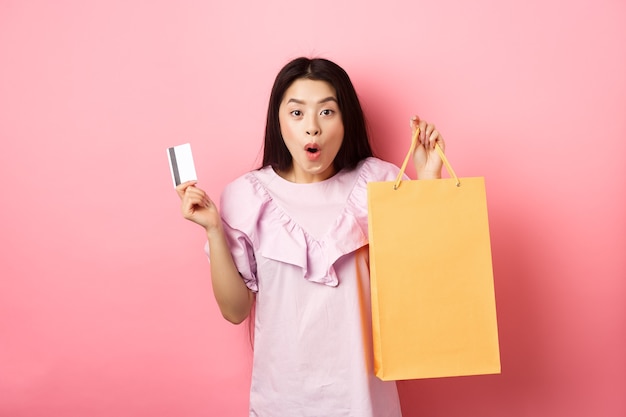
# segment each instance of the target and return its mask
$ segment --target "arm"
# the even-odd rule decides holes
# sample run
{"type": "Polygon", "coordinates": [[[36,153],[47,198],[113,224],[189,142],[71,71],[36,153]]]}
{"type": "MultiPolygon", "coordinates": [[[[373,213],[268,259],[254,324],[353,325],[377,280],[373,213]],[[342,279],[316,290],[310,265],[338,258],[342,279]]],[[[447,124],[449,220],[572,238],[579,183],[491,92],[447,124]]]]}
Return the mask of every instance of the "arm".
{"type": "Polygon", "coordinates": [[[205,229],[210,249],[210,261],[213,291],[220,310],[225,319],[238,325],[249,315],[254,299],[254,294],[245,284],[235,265],[225,236],[221,219],[216,206],[203,190],[196,187],[196,181],[191,181],[179,185],[176,189],[182,203],[181,208],[183,217],[200,225],[205,229]]]}
{"type": "Polygon", "coordinates": [[[437,179],[441,178],[441,174],[443,162],[435,149],[435,144],[438,143],[445,152],[445,144],[441,135],[436,129],[434,125],[422,120],[417,116],[413,116],[410,122],[413,135],[415,131],[419,126],[420,131],[417,144],[413,158],[418,179],[437,179]]]}

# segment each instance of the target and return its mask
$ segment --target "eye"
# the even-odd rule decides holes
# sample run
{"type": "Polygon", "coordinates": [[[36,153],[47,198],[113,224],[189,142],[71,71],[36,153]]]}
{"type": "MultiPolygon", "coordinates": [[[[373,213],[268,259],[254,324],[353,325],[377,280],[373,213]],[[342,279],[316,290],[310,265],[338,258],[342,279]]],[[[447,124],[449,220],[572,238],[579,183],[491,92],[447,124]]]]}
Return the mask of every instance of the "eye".
{"type": "Polygon", "coordinates": [[[303,113],[299,110],[294,110],[290,112],[291,115],[295,117],[300,117],[302,114],[303,113]]]}
{"type": "Polygon", "coordinates": [[[322,111],[320,114],[323,116],[329,116],[333,114],[334,112],[335,111],[330,109],[327,109],[323,110],[322,111]]]}

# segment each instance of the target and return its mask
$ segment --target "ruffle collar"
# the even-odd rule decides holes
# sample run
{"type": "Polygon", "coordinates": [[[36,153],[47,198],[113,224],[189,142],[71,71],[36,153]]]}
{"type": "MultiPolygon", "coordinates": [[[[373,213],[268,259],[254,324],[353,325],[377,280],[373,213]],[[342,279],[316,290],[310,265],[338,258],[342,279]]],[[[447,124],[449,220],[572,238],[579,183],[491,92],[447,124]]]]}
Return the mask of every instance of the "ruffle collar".
{"type": "Polygon", "coordinates": [[[309,281],[334,287],[340,284],[334,265],[338,259],[368,244],[367,203],[367,178],[371,178],[369,158],[360,163],[357,168],[358,174],[344,208],[328,232],[318,240],[310,235],[277,204],[254,172],[245,175],[258,196],[262,196],[259,211],[264,213],[263,219],[255,224],[255,236],[263,236],[263,239],[251,239],[257,250],[263,257],[297,266],[303,270],[303,278],[309,281]],[[276,245],[275,241],[280,241],[282,245],[276,245]]]}

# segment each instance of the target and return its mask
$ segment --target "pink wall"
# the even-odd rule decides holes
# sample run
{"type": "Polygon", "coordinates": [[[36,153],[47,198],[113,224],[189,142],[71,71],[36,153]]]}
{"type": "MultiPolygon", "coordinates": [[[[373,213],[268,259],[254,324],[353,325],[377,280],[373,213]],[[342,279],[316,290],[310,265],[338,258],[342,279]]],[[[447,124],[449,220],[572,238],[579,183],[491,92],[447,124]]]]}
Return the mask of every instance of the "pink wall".
{"type": "Polygon", "coordinates": [[[0,416],[133,416],[240,416],[246,413],[251,351],[246,326],[232,327],[221,318],[213,300],[201,230],[179,217],[164,148],[191,141],[202,185],[217,197],[225,183],[257,164],[268,94],[275,73],[291,57],[316,54],[334,59],[349,71],[363,99],[379,154],[399,164],[409,142],[408,117],[415,112],[438,124],[448,142],[450,161],[461,176],[485,175],[488,191],[502,359],[502,375],[400,382],[405,416],[626,416],[626,215],[626,76],[626,4],[619,0],[533,0],[513,2],[475,0],[264,2],[168,1],[0,1],[0,176],[5,187],[0,208],[0,416]]]}

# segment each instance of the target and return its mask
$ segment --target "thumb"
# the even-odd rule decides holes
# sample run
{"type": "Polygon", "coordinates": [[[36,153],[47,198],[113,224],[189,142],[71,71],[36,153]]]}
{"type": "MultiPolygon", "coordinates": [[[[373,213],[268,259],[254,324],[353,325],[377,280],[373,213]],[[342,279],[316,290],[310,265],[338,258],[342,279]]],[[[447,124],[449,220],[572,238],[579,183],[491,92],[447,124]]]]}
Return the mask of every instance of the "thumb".
{"type": "MultiPolygon", "coordinates": [[[[413,116],[412,116],[410,120],[411,134],[411,139],[413,142],[413,138],[420,133],[420,125],[419,127],[420,121],[419,116],[415,115],[413,116]]],[[[419,136],[416,141],[415,147],[417,148],[421,143],[419,136]]]]}
{"type": "Polygon", "coordinates": [[[410,125],[412,132],[412,133],[419,127],[420,119],[418,115],[413,115],[410,119],[410,125]]]}
{"type": "Polygon", "coordinates": [[[176,191],[178,195],[181,199],[183,198],[187,189],[191,186],[195,186],[197,183],[196,179],[179,184],[176,188],[176,191]]]}

